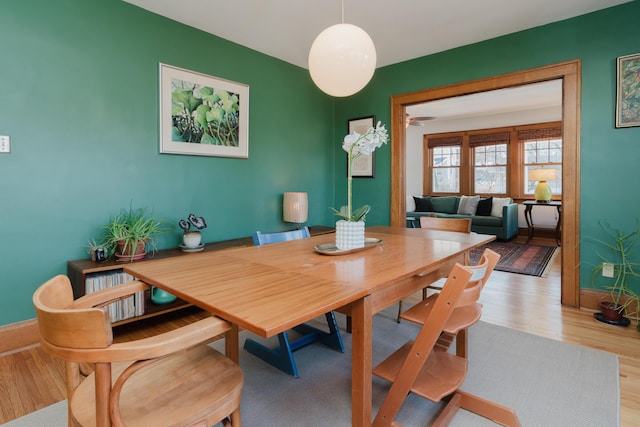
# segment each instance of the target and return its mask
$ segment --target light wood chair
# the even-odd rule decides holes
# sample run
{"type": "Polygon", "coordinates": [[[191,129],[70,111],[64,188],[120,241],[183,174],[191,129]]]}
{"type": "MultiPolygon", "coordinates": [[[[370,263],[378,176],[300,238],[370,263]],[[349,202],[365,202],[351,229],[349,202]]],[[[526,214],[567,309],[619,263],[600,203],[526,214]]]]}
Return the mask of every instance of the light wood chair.
{"type": "Polygon", "coordinates": [[[206,344],[216,337],[225,334],[225,338],[237,342],[237,328],[222,319],[212,316],[168,332],[133,341],[113,343],[113,334],[108,312],[108,304],[149,288],[145,283],[135,281],[86,295],[74,301],[71,284],[67,276],[59,275],[40,286],[33,295],[42,344],[45,350],[65,361],[69,426],[210,426],[222,421],[225,426],[241,427],[240,408],[243,374],[238,365],[206,344]],[[93,371],[85,377],[80,371],[80,365],[94,367],[93,371]]]}
{"type": "MultiPolygon", "coordinates": [[[[436,230],[469,233],[471,232],[471,218],[450,218],[428,217],[420,217],[420,228],[432,229],[436,230]]],[[[428,294],[428,289],[440,290],[446,278],[444,278],[433,283],[427,284],[423,290],[423,300],[427,298],[428,294]]],[[[399,323],[402,318],[403,302],[401,299],[398,306],[397,322],[399,323]]],[[[469,253],[464,253],[464,265],[469,265],[469,253]]]]}
{"type": "MultiPolygon", "coordinates": [[[[445,408],[438,416],[432,426],[447,426],[458,409],[462,408],[492,420],[504,426],[513,427],[521,426],[516,414],[512,409],[459,389],[467,375],[468,359],[451,353],[438,346],[438,341],[442,332],[448,329],[455,311],[467,307],[475,305],[480,294],[489,264],[489,258],[485,257],[478,266],[469,267],[458,264],[454,266],[415,340],[407,343],[373,369],[373,374],[392,382],[391,386],[374,420],[375,427],[400,425],[394,421],[407,395],[411,392],[434,402],[439,402],[447,397],[448,402],[445,408]]],[[[468,319],[462,315],[457,327],[463,328],[477,322],[472,314],[468,319]]]]}
{"type": "MultiPolygon", "coordinates": [[[[279,347],[271,348],[250,338],[246,339],[243,348],[250,353],[283,371],[295,377],[299,377],[298,371],[293,352],[313,342],[318,341],[343,353],[344,347],[334,312],[331,311],[325,314],[329,332],[324,331],[306,324],[296,326],[292,329],[301,336],[292,341],[287,331],[278,334],[279,347]]],[[[262,233],[258,231],[253,235],[253,241],[256,246],[310,237],[308,226],[301,229],[274,233],[262,233]]]]}
{"type": "MultiPolygon", "coordinates": [[[[468,339],[467,328],[477,322],[481,318],[482,305],[476,301],[456,308],[448,320],[442,333],[438,340],[438,345],[441,349],[446,351],[452,343],[455,337],[457,355],[466,358],[468,353],[467,349],[468,339]]],[[[424,324],[434,306],[439,294],[436,293],[431,295],[402,313],[401,318],[418,324],[424,324]]],[[[485,249],[479,261],[479,265],[487,264],[484,276],[481,280],[481,285],[480,290],[482,290],[493,271],[500,258],[499,254],[489,249],[485,249]]]]}

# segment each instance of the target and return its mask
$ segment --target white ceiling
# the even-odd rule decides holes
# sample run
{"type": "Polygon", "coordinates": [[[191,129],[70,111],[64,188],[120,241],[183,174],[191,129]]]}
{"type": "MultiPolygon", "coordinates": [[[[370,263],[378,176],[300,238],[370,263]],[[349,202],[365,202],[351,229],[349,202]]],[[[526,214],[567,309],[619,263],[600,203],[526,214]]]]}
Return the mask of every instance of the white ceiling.
{"type": "MultiPolygon", "coordinates": [[[[631,0],[443,0],[437,1],[415,0],[344,0],[344,22],[356,25],[364,29],[373,39],[377,52],[377,67],[389,65],[580,15],[624,3],[631,0]]],[[[308,52],[315,37],[327,27],[341,22],[341,0],[123,0],[142,8],[298,66],[307,68],[308,52]]]]}
{"type": "MultiPolygon", "coordinates": [[[[432,117],[436,120],[462,119],[483,116],[548,109],[559,110],[562,102],[562,80],[554,80],[546,82],[530,84],[511,88],[494,90],[470,95],[447,98],[407,107],[407,113],[412,117],[432,117]]],[[[553,120],[560,120],[559,117],[553,120]]]]}

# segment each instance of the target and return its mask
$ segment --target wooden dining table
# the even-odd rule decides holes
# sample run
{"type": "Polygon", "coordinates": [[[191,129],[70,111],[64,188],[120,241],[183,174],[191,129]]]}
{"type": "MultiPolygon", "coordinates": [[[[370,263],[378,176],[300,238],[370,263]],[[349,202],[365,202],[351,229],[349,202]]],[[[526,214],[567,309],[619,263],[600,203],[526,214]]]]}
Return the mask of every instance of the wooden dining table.
{"type": "Polygon", "coordinates": [[[381,240],[367,249],[348,254],[327,255],[317,252],[316,247],[334,242],[335,234],[324,234],[305,239],[254,247],[244,247],[134,263],[123,266],[125,271],[147,283],[167,291],[186,301],[234,324],[235,336],[227,334],[226,355],[238,362],[238,328],[243,328],[265,338],[271,337],[332,310],[344,313],[351,318],[352,348],[352,426],[370,426],[372,417],[372,317],[376,313],[425,287],[431,281],[447,275],[455,262],[462,261],[463,254],[496,238],[490,235],[380,226],[366,228],[366,238],[381,240]]]}

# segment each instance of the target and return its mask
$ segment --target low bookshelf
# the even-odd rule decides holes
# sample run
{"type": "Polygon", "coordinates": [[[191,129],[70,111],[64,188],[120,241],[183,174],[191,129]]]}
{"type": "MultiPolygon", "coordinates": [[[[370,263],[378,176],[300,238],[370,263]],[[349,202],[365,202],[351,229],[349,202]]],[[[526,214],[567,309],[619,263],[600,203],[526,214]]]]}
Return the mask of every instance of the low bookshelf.
{"type": "MultiPolygon", "coordinates": [[[[99,262],[88,259],[67,261],[67,274],[71,282],[75,299],[85,295],[89,283],[90,287],[92,282],[104,281],[109,285],[115,285],[124,279],[123,265],[127,261],[108,260],[104,262],[99,262]]],[[[144,308],[136,313],[135,309],[125,311],[128,316],[118,316],[113,324],[117,326],[190,308],[184,313],[191,313],[195,310],[185,301],[178,299],[172,303],[159,305],[151,302],[149,290],[142,295],[138,297],[144,308]]],[[[230,240],[206,243],[202,251],[214,251],[243,246],[253,246],[252,237],[245,237],[230,240]]],[[[161,249],[149,255],[143,260],[134,262],[149,262],[156,259],[190,255],[177,248],[161,249]]],[[[309,227],[311,235],[326,234],[334,231],[332,227],[318,226],[309,227]]]]}

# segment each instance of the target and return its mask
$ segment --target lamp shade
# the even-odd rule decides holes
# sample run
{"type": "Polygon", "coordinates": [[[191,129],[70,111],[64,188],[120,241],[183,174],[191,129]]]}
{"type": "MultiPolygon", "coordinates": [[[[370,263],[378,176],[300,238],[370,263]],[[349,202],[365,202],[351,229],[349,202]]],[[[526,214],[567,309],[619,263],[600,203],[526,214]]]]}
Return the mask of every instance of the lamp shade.
{"type": "Polygon", "coordinates": [[[552,181],[556,179],[556,169],[550,168],[545,169],[543,168],[538,169],[528,169],[528,181],[552,181]]]}
{"type": "Polygon", "coordinates": [[[307,221],[308,211],[308,197],[306,192],[285,192],[283,199],[283,221],[301,224],[307,221]]]}
{"type": "Polygon", "coordinates": [[[323,92],[336,97],[345,97],[356,93],[366,86],[374,74],[376,63],[376,51],[373,41],[365,31],[355,25],[342,23],[327,28],[318,35],[311,46],[308,61],[310,74],[313,81],[323,92]]]}

